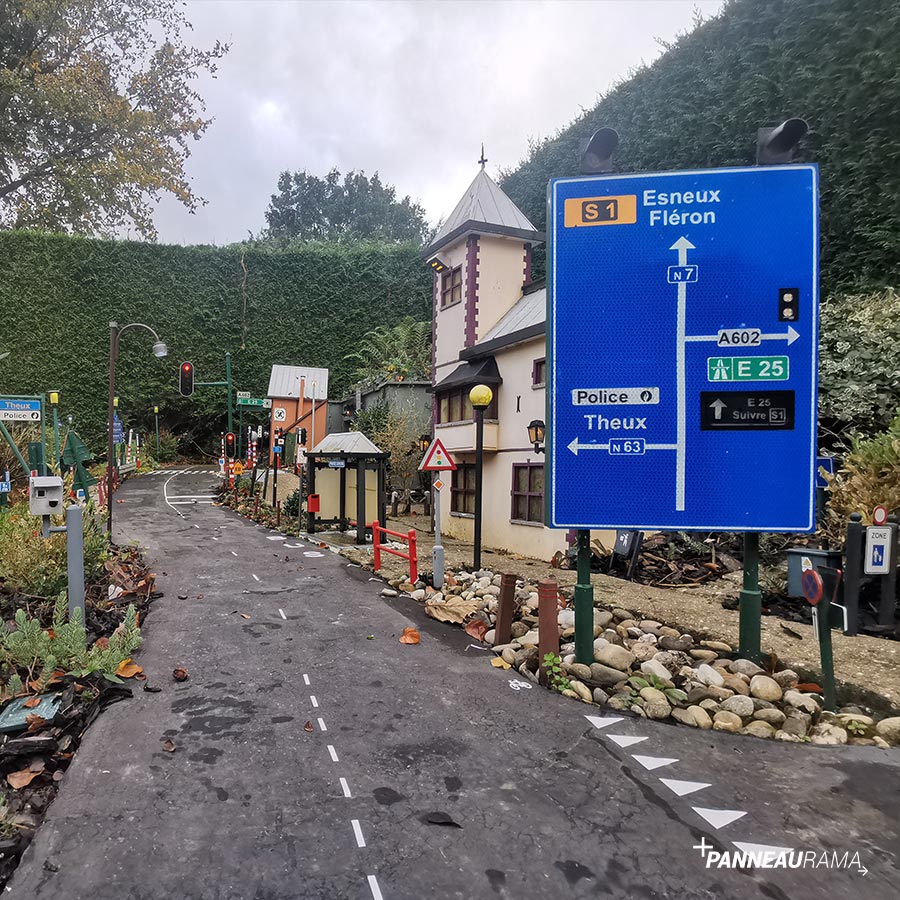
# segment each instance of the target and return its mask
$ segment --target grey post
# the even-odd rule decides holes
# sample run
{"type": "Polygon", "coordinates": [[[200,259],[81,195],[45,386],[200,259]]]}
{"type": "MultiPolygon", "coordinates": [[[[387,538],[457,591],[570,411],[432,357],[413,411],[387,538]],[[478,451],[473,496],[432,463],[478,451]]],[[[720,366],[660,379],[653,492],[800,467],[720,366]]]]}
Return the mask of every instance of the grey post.
{"type": "Polygon", "coordinates": [[[83,510],[78,504],[72,504],[66,508],[66,523],[68,594],[68,613],[71,622],[75,609],[81,609],[81,623],[85,623],[84,556],[83,525],[83,510]]]}

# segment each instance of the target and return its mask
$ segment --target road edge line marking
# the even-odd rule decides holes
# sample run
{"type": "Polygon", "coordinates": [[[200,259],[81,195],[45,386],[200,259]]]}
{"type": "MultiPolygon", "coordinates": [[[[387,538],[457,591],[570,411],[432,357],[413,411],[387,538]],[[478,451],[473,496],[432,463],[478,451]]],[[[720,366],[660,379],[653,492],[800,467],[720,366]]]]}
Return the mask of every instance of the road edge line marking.
{"type": "Polygon", "coordinates": [[[352,819],[351,821],[358,848],[366,848],[366,843],[362,833],[361,827],[358,819],[352,819]]]}

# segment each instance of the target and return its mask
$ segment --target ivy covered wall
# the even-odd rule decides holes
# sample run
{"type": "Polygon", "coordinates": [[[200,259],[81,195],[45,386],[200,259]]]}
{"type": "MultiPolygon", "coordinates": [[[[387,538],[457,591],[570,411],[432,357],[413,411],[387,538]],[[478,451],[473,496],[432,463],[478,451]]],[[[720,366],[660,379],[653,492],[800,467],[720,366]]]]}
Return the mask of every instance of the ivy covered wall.
{"type": "Polygon", "coordinates": [[[354,363],[343,360],[364,333],[380,324],[392,325],[407,315],[426,320],[430,315],[431,276],[420,262],[418,245],[354,244],[308,244],[287,250],[171,246],[133,242],[103,241],[34,232],[0,231],[0,349],[12,351],[0,364],[0,393],[32,394],[60,389],[62,417],[72,414],[77,428],[95,452],[105,446],[110,322],[143,322],[155,328],[170,350],[167,358],[157,359],[151,354],[152,336],[143,330],[128,330],[122,337],[116,384],[125,423],[151,425],[153,403],[159,403],[161,424],[195,436],[206,449],[216,449],[218,432],[224,428],[225,388],[198,388],[191,399],[178,395],[178,364],[184,360],[194,361],[197,381],[225,380],[224,353],[231,351],[235,388],[265,397],[270,367],[274,363],[319,366],[331,369],[331,397],[338,397],[351,382],[354,363]]]}
{"type": "Polygon", "coordinates": [[[900,2],[885,0],[731,0],[720,14],[679,39],[662,57],[609,91],[595,106],[555,136],[533,144],[528,159],[502,179],[502,188],[540,228],[545,222],[546,189],[549,178],[577,174],[582,144],[601,126],[616,128],[621,143],[614,160],[617,171],[645,171],[754,165],[757,127],[798,116],[811,125],[800,159],[819,163],[821,174],[822,288],[826,297],[837,287],[896,284],[900,278],[900,47],[900,2]]]}

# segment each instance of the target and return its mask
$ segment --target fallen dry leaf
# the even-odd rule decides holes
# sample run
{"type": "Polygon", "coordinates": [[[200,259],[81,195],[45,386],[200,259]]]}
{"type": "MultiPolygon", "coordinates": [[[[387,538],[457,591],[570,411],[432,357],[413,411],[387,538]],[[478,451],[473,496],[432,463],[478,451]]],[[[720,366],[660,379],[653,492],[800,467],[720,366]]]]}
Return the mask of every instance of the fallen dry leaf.
{"type": "Polygon", "coordinates": [[[170,739],[166,739],[162,745],[162,749],[166,752],[170,753],[174,753],[177,749],[175,743],[170,739]]]}
{"type": "Polygon", "coordinates": [[[41,701],[41,696],[33,696],[23,703],[23,707],[28,708],[33,708],[39,705],[41,701]]]}
{"type": "Polygon", "coordinates": [[[189,676],[188,672],[185,668],[180,667],[173,669],[173,677],[175,681],[182,682],[188,680],[189,676]]]}
{"type": "Polygon", "coordinates": [[[25,722],[28,726],[28,733],[35,733],[48,724],[48,720],[37,714],[28,714],[25,718],[25,722]]]}
{"type": "Polygon", "coordinates": [[[241,613],[240,615],[243,619],[247,620],[251,619],[251,615],[245,613],[241,613]]]}
{"type": "Polygon", "coordinates": [[[108,649],[109,643],[109,639],[104,636],[99,638],[95,641],[94,646],[100,649],[108,649]]]}
{"type": "Polygon", "coordinates": [[[41,768],[37,771],[33,771],[29,768],[6,774],[7,781],[13,789],[18,790],[30,784],[43,770],[43,763],[41,763],[41,768]]]}
{"type": "Polygon", "coordinates": [[[491,661],[491,665],[497,668],[506,669],[512,668],[510,667],[512,666],[499,656],[495,656],[491,661]]]}
{"type": "Polygon", "coordinates": [[[477,640],[482,641],[488,629],[488,623],[481,619],[474,618],[466,624],[464,631],[477,640]]]}
{"type": "Polygon", "coordinates": [[[131,658],[127,658],[120,663],[116,670],[115,675],[124,678],[130,678],[140,674],[143,672],[142,667],[134,663],[131,658]]]}
{"type": "Polygon", "coordinates": [[[303,726],[305,731],[307,732],[311,732],[315,729],[311,721],[307,721],[303,726]]]}
{"type": "Polygon", "coordinates": [[[412,627],[408,627],[403,630],[398,642],[405,644],[419,644],[421,639],[418,630],[412,627]]]}
{"type": "Polygon", "coordinates": [[[799,683],[794,686],[794,689],[801,692],[822,694],[823,692],[822,687],[814,683],[799,683]]]}
{"type": "Polygon", "coordinates": [[[429,616],[440,621],[461,624],[478,610],[479,599],[465,600],[458,598],[454,599],[436,602],[432,599],[426,601],[425,610],[429,616]]]}

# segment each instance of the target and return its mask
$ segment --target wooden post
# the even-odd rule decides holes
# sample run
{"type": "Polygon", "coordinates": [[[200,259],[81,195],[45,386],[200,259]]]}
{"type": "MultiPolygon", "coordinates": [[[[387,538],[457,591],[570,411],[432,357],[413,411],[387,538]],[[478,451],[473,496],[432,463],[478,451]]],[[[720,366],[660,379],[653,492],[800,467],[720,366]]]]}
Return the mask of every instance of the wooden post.
{"type": "Polygon", "coordinates": [[[495,629],[495,644],[501,645],[511,642],[511,627],[515,605],[516,576],[510,573],[502,574],[495,629]]]}
{"type": "Polygon", "coordinates": [[[410,529],[408,533],[409,558],[410,570],[410,581],[414,586],[418,579],[417,552],[416,537],[416,533],[414,529],[410,529]]]}
{"type": "Polygon", "coordinates": [[[541,580],[538,585],[539,605],[539,670],[541,683],[545,685],[549,684],[549,679],[544,662],[546,654],[559,655],[558,606],[558,585],[554,579],[541,580]]]}
{"type": "Polygon", "coordinates": [[[366,465],[364,457],[359,457],[357,464],[357,483],[356,487],[357,493],[357,510],[356,514],[357,526],[357,545],[366,545],[366,465]]]}
{"type": "Polygon", "coordinates": [[[280,527],[281,521],[281,501],[276,501],[276,527],[280,527]]]}
{"type": "Polygon", "coordinates": [[[381,567],[380,540],[380,529],[377,521],[372,523],[373,539],[373,548],[374,554],[373,559],[374,571],[378,572],[381,567]]]}

